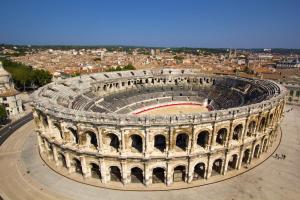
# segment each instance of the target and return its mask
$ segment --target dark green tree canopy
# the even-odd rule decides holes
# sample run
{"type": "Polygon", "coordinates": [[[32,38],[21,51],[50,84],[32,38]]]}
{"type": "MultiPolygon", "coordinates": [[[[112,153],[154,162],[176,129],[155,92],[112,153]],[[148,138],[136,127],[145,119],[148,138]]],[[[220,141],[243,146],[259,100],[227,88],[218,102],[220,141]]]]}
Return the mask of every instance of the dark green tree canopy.
{"type": "Polygon", "coordinates": [[[21,88],[23,88],[23,90],[37,88],[35,87],[40,87],[46,84],[51,82],[52,76],[49,72],[41,69],[32,69],[32,67],[6,59],[2,59],[4,69],[10,73],[11,74],[16,87],[20,89],[21,88]]]}

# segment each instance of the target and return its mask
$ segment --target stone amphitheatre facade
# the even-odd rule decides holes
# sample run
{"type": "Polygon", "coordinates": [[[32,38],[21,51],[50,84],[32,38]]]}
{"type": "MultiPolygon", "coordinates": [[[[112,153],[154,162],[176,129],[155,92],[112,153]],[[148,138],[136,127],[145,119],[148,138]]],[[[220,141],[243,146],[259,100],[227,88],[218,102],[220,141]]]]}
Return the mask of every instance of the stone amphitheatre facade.
{"type": "Polygon", "coordinates": [[[102,73],[82,76],[54,82],[41,88],[33,94],[34,101],[33,106],[40,154],[45,161],[56,167],[52,168],[71,178],[73,174],[81,176],[83,181],[91,179],[98,181],[100,185],[107,187],[118,182],[121,188],[138,183],[147,189],[155,184],[168,187],[180,182],[187,186],[191,183],[196,183],[207,180],[214,176],[225,177],[229,170],[238,172],[243,165],[249,166],[254,159],[258,159],[272,146],[277,136],[276,130],[281,119],[285,102],[286,89],[272,81],[216,75],[206,75],[190,69],[158,69],[102,73]],[[159,114],[150,114],[146,112],[167,105],[169,110],[180,109],[182,105],[200,106],[208,110],[203,112],[193,111],[171,114],[165,111],[159,114]]]}

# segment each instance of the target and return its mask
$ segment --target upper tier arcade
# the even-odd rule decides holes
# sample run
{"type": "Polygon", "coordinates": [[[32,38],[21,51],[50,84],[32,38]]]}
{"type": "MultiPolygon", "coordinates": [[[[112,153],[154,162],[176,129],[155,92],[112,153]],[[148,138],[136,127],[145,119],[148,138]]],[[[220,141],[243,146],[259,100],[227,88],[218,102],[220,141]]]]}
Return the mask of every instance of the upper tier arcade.
{"type": "Polygon", "coordinates": [[[154,69],[152,70],[142,70],[91,74],[54,82],[41,88],[33,94],[35,108],[51,115],[59,116],[68,119],[75,119],[76,121],[89,122],[97,124],[125,124],[140,125],[163,124],[187,124],[213,121],[217,119],[228,119],[255,112],[263,108],[279,102],[285,94],[286,90],[281,86],[272,81],[255,79],[248,79],[230,76],[210,75],[202,74],[195,70],[189,69],[154,69]],[[140,116],[132,114],[134,111],[146,106],[152,106],[172,102],[186,102],[199,103],[205,105],[211,112],[192,113],[188,113],[173,115],[167,113],[163,115],[153,116],[144,115],[140,116]]]}

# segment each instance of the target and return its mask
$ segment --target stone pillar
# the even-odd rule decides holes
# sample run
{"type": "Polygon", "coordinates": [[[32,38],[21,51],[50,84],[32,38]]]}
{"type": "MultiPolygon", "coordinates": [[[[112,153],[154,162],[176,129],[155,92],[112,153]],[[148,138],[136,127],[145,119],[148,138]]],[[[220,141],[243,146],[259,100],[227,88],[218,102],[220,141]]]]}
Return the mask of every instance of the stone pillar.
{"type": "Polygon", "coordinates": [[[149,141],[150,143],[149,136],[147,129],[145,129],[144,131],[145,135],[144,133],[145,136],[144,139],[143,150],[145,158],[148,158],[149,156],[149,150],[150,150],[149,146],[150,148],[149,141]]]}
{"type": "Polygon", "coordinates": [[[192,125],[192,138],[190,139],[191,141],[190,142],[191,146],[190,150],[190,154],[194,153],[196,149],[196,142],[197,138],[196,140],[196,135],[194,127],[194,125],[192,125]]]}
{"type": "Polygon", "coordinates": [[[254,155],[255,149],[255,145],[254,147],[255,143],[255,142],[252,143],[251,152],[249,158],[247,162],[247,164],[250,164],[254,155]]]}
{"type": "Polygon", "coordinates": [[[188,162],[188,170],[187,168],[188,172],[188,177],[187,182],[190,183],[193,181],[193,177],[194,169],[192,164],[191,163],[191,159],[189,159],[188,162]]]}
{"type": "Polygon", "coordinates": [[[174,135],[173,131],[174,133],[174,129],[175,128],[171,127],[169,129],[169,142],[168,149],[168,153],[172,152],[174,150],[173,139],[174,135]]]}
{"type": "Polygon", "coordinates": [[[40,133],[37,133],[38,138],[37,136],[39,150],[41,154],[42,153],[46,151],[45,150],[43,140],[41,136],[40,137],[40,133]]]}
{"type": "Polygon", "coordinates": [[[209,133],[206,147],[204,148],[207,150],[209,150],[211,148],[211,144],[213,139],[213,135],[212,131],[213,133],[212,129],[210,132],[209,130],[209,133]]]}
{"type": "Polygon", "coordinates": [[[232,138],[234,128],[233,130],[233,122],[231,119],[230,124],[227,136],[226,137],[226,141],[225,146],[229,147],[230,142],[232,138]]]}
{"type": "Polygon", "coordinates": [[[152,174],[149,168],[149,166],[148,162],[145,162],[144,167],[144,184],[147,186],[151,184],[152,182],[152,174]]]}
{"type": "Polygon", "coordinates": [[[244,143],[248,129],[249,123],[248,125],[249,121],[249,116],[247,116],[245,123],[243,126],[243,131],[241,137],[241,141],[244,143]]]}
{"type": "Polygon", "coordinates": [[[126,154],[126,143],[125,139],[124,130],[121,129],[120,132],[121,130],[121,142],[120,140],[121,148],[121,156],[125,156],[126,154]]]}
{"type": "Polygon", "coordinates": [[[225,154],[225,156],[222,168],[222,173],[224,176],[227,172],[229,159],[230,159],[227,151],[225,154]]]}
{"type": "Polygon", "coordinates": [[[57,150],[56,146],[52,144],[53,156],[54,161],[55,161],[56,166],[60,165],[59,164],[58,161],[58,157],[57,150]]]}
{"type": "Polygon", "coordinates": [[[243,149],[244,149],[242,145],[240,148],[240,152],[239,156],[237,169],[240,169],[242,164],[243,154],[243,149]]]}
{"type": "Polygon", "coordinates": [[[167,162],[167,166],[165,171],[165,175],[166,181],[167,186],[171,185],[173,183],[173,179],[171,166],[169,162],[167,162]]]}
{"type": "Polygon", "coordinates": [[[213,124],[213,129],[211,134],[210,149],[211,151],[212,149],[215,145],[216,141],[216,129],[214,121],[213,124]]]}
{"type": "Polygon", "coordinates": [[[72,172],[71,165],[70,156],[68,152],[67,151],[64,155],[65,157],[66,163],[67,169],[68,167],[68,172],[71,173],[72,172]]]}
{"type": "Polygon", "coordinates": [[[207,179],[211,176],[213,163],[212,164],[212,159],[210,155],[209,156],[207,164],[207,168],[206,172],[207,171],[205,179],[206,178],[207,179]]]}
{"type": "Polygon", "coordinates": [[[100,158],[99,161],[99,165],[101,173],[102,179],[102,183],[107,183],[109,180],[109,176],[107,171],[106,170],[105,162],[104,158],[100,158]]]}
{"type": "Polygon", "coordinates": [[[104,147],[103,136],[104,135],[102,129],[101,128],[97,128],[97,132],[98,132],[97,136],[98,144],[98,152],[101,153],[104,151],[102,150],[106,147],[104,147]]]}
{"type": "Polygon", "coordinates": [[[191,151],[191,148],[193,140],[193,132],[192,134],[188,134],[188,142],[186,150],[186,152],[188,155],[191,151]]]}
{"type": "Polygon", "coordinates": [[[130,173],[129,175],[127,171],[126,161],[124,160],[122,160],[121,163],[122,182],[124,185],[130,183],[130,179],[127,177],[130,177],[130,173]]]}
{"type": "Polygon", "coordinates": [[[87,169],[85,156],[81,156],[80,158],[81,166],[84,179],[85,178],[89,177],[88,176],[88,170],[87,169]]]}

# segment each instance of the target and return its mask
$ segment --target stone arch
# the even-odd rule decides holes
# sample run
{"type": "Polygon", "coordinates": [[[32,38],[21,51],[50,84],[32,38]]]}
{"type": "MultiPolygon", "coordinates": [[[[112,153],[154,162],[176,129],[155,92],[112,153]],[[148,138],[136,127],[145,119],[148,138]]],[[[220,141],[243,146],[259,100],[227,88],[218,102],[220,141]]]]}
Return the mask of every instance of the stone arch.
{"type": "Polygon", "coordinates": [[[161,151],[162,152],[164,152],[166,148],[166,138],[165,136],[161,134],[158,134],[154,136],[154,148],[155,148],[161,151]]]}
{"type": "Polygon", "coordinates": [[[90,130],[86,130],[88,131],[85,131],[83,137],[85,137],[85,143],[90,146],[96,149],[98,148],[98,142],[96,133],[90,130]]]}
{"type": "Polygon", "coordinates": [[[186,180],[186,171],[187,173],[186,169],[187,170],[185,165],[177,165],[179,166],[174,167],[173,172],[173,182],[183,182],[181,181],[185,182],[186,180]]]}
{"type": "Polygon", "coordinates": [[[133,150],[135,152],[139,152],[140,154],[143,150],[143,140],[141,136],[137,134],[133,134],[129,137],[130,141],[130,146],[132,151],[133,150]]]}
{"type": "Polygon", "coordinates": [[[256,125],[256,121],[252,120],[249,124],[248,127],[247,136],[249,137],[254,133],[256,125]]]}
{"type": "Polygon", "coordinates": [[[152,182],[153,184],[158,183],[166,183],[166,172],[165,168],[161,167],[155,167],[154,169],[153,167],[152,174],[152,182]]]}
{"type": "Polygon", "coordinates": [[[206,148],[208,144],[209,136],[210,132],[209,134],[209,131],[205,130],[203,131],[201,131],[197,136],[197,145],[203,148],[206,148]]]}
{"type": "Polygon", "coordinates": [[[273,115],[274,116],[272,112],[269,116],[268,124],[269,126],[273,124],[273,117],[274,119],[273,115]]]}
{"type": "Polygon", "coordinates": [[[197,180],[205,178],[205,169],[206,171],[205,167],[205,163],[201,162],[199,163],[197,163],[194,167],[193,180],[197,180]]]}
{"type": "Polygon", "coordinates": [[[227,134],[227,130],[226,128],[222,128],[218,130],[216,138],[216,143],[221,145],[225,145],[226,141],[227,134]]]}
{"type": "Polygon", "coordinates": [[[242,163],[245,165],[249,164],[251,152],[249,148],[247,149],[243,152],[242,163]]]}
{"type": "Polygon", "coordinates": [[[79,159],[75,158],[73,158],[71,163],[72,167],[74,167],[75,172],[82,175],[83,174],[82,169],[81,161],[79,159]]]}
{"type": "Polygon", "coordinates": [[[53,122],[52,131],[54,135],[60,139],[64,139],[63,133],[62,132],[61,127],[59,123],[60,122],[53,122]]]}
{"type": "Polygon", "coordinates": [[[212,166],[212,171],[211,176],[218,175],[218,174],[222,174],[223,163],[223,159],[219,158],[217,159],[215,159],[212,166]]]}
{"type": "Polygon", "coordinates": [[[185,151],[188,148],[189,138],[188,134],[184,133],[181,133],[177,135],[176,138],[176,147],[178,147],[180,149],[185,151]]]}
{"type": "Polygon", "coordinates": [[[67,168],[66,158],[65,157],[63,153],[58,153],[58,160],[59,166],[61,166],[67,168]]]}
{"type": "Polygon", "coordinates": [[[79,144],[79,140],[77,132],[77,130],[71,127],[68,127],[67,130],[68,135],[69,139],[70,142],[75,144],[79,144]]]}
{"type": "Polygon", "coordinates": [[[115,182],[121,182],[122,178],[120,168],[117,166],[110,166],[109,169],[110,177],[110,181],[115,182]]]}
{"type": "Polygon", "coordinates": [[[262,117],[259,124],[259,130],[261,133],[264,129],[266,124],[266,118],[264,117],[262,117]]]}
{"type": "Polygon", "coordinates": [[[227,169],[228,171],[237,169],[238,165],[238,154],[234,154],[230,156],[230,161],[229,159],[227,169]]]}
{"type": "Polygon", "coordinates": [[[118,136],[116,134],[112,133],[107,133],[105,137],[105,138],[107,145],[109,145],[110,148],[115,151],[119,151],[120,146],[120,142],[118,136]]]}
{"type": "Polygon", "coordinates": [[[260,144],[257,144],[254,149],[254,153],[253,157],[255,158],[259,158],[260,154],[260,144]]]}
{"type": "Polygon", "coordinates": [[[42,125],[44,128],[48,128],[49,126],[49,125],[48,121],[47,116],[46,116],[42,114],[40,114],[40,120],[42,124],[42,125]]]}
{"type": "Polygon", "coordinates": [[[264,139],[263,140],[262,147],[262,151],[263,153],[267,151],[267,145],[268,139],[266,138],[264,139]]]}
{"type": "Polygon", "coordinates": [[[143,183],[144,176],[143,174],[143,170],[141,168],[137,167],[133,167],[132,169],[131,167],[131,174],[130,172],[131,178],[131,183],[143,183]]]}
{"type": "Polygon", "coordinates": [[[52,159],[53,157],[53,145],[55,144],[51,144],[49,141],[45,140],[44,139],[46,149],[49,156],[50,155],[52,159]]]}
{"type": "Polygon", "coordinates": [[[92,162],[88,165],[90,166],[91,177],[94,178],[99,179],[101,180],[102,178],[100,168],[98,164],[92,162]]]}
{"type": "Polygon", "coordinates": [[[233,131],[232,138],[234,140],[239,140],[241,138],[243,129],[243,125],[241,124],[237,124],[239,125],[236,125],[233,131]]]}

